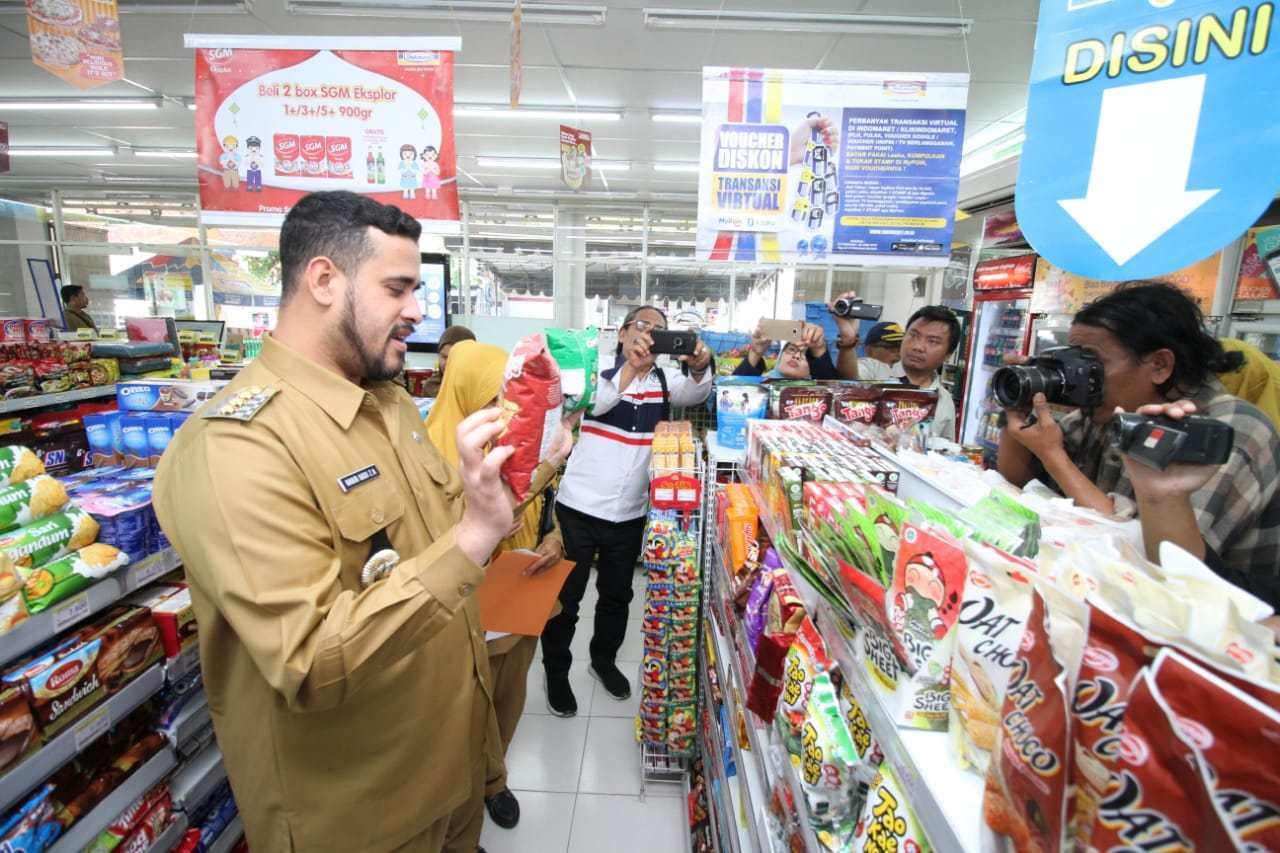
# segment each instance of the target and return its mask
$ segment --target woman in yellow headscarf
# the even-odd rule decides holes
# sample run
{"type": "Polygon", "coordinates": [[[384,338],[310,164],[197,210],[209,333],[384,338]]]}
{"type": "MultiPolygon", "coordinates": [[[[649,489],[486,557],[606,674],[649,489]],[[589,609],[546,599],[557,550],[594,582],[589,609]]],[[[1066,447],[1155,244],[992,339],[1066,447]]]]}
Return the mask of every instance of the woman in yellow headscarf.
{"type": "MultiPolygon", "coordinates": [[[[519,803],[508,788],[504,758],[525,705],[527,676],[538,644],[538,638],[511,635],[486,643],[492,677],[492,690],[499,736],[488,756],[489,767],[485,795],[487,809],[493,821],[503,828],[513,828],[519,820],[519,803]]],[[[461,341],[452,346],[448,367],[434,405],[425,423],[428,438],[451,465],[458,466],[456,430],[462,420],[479,410],[495,403],[500,391],[508,354],[498,347],[473,341],[461,341]]],[[[528,502],[511,535],[499,545],[501,550],[528,549],[536,552],[540,558],[528,571],[535,572],[554,564],[564,558],[563,543],[554,512],[542,512],[548,496],[544,492],[528,502]]]]}

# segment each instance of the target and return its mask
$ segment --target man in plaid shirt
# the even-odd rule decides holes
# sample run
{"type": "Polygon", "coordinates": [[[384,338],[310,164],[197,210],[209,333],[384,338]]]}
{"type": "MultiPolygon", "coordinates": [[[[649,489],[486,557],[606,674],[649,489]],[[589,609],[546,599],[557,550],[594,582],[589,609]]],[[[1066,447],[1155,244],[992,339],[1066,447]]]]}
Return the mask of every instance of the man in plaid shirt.
{"type": "Polygon", "coordinates": [[[1171,541],[1202,559],[1225,579],[1280,608],[1280,439],[1268,418],[1254,406],[1228,394],[1213,374],[1238,369],[1241,361],[1205,332],[1198,307],[1178,289],[1168,284],[1137,282],[1122,285],[1110,295],[1090,304],[1075,316],[1067,342],[1096,354],[1104,366],[1103,404],[1092,412],[1076,411],[1056,424],[1042,394],[1035,397],[1036,423],[1028,427],[1026,413],[1010,410],[999,448],[999,471],[1018,486],[1034,478],[1042,480],[1079,504],[1119,517],[1139,516],[1149,559],[1157,559],[1160,542],[1171,541]],[[1194,412],[1231,424],[1236,434],[1229,460],[1222,466],[1173,464],[1161,472],[1121,455],[1110,446],[1107,426],[1116,409],[1181,417],[1194,412]]]}

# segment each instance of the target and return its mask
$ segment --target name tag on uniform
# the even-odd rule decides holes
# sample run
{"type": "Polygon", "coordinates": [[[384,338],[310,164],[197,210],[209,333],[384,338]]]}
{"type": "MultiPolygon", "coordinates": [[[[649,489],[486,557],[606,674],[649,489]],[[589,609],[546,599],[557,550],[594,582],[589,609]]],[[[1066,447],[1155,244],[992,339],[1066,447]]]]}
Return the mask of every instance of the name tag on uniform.
{"type": "Polygon", "coordinates": [[[364,468],[360,469],[338,478],[338,485],[343,493],[348,493],[354,488],[364,483],[379,477],[380,473],[376,465],[371,465],[364,468]]]}

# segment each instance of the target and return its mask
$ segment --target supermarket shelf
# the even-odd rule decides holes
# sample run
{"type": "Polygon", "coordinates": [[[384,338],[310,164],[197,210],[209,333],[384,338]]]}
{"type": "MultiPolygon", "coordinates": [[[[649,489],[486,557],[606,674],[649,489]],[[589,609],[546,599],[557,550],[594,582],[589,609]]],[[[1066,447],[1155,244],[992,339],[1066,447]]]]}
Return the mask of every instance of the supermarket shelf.
{"type": "Polygon", "coordinates": [[[0,638],[0,665],[15,659],[96,613],[112,605],[123,596],[182,565],[177,552],[170,548],[152,555],[128,566],[76,595],[43,612],[29,617],[0,638]]]}
{"type": "Polygon", "coordinates": [[[244,832],[243,823],[241,818],[238,814],[227,826],[214,842],[207,849],[208,853],[228,853],[243,836],[244,832]]]}
{"type": "Polygon", "coordinates": [[[198,696],[193,696],[170,725],[166,726],[163,732],[168,738],[175,749],[180,749],[193,737],[210,724],[211,720],[211,714],[204,691],[200,690],[198,696]]]}
{"type": "Polygon", "coordinates": [[[60,734],[49,743],[0,777],[0,813],[4,812],[12,805],[114,725],[136,707],[157,692],[163,683],[163,673],[161,665],[156,665],[60,734]]]}
{"type": "Polygon", "coordinates": [[[961,511],[967,508],[970,504],[958,496],[932,482],[927,474],[916,469],[890,450],[876,443],[872,443],[872,448],[889,462],[896,466],[900,473],[897,497],[901,500],[917,499],[943,510],[961,511]]]}
{"type": "Polygon", "coordinates": [[[947,733],[899,728],[885,709],[863,666],[856,659],[854,638],[845,624],[824,601],[818,612],[819,625],[826,644],[863,708],[885,758],[904,787],[911,806],[934,850],[975,851],[982,849],[980,844],[983,784],[978,776],[961,768],[957,761],[947,733]]]}
{"type": "Polygon", "coordinates": [[[176,764],[176,757],[170,748],[165,747],[128,777],[124,783],[72,826],[50,849],[52,853],[77,853],[96,840],[103,830],[112,824],[131,804],[168,774],[176,764]]]}
{"type": "Polygon", "coordinates": [[[200,668],[199,645],[193,645],[175,657],[168,659],[165,665],[166,678],[169,683],[174,683],[200,668]]]}
{"type": "Polygon", "coordinates": [[[211,744],[184,765],[174,777],[170,787],[174,808],[189,813],[197,809],[227,777],[220,750],[216,744],[211,744]]]}
{"type": "Polygon", "coordinates": [[[115,396],[117,387],[113,384],[76,390],[11,399],[0,401],[0,414],[24,411],[106,397],[115,396]]]}
{"type": "MultiPolygon", "coordinates": [[[[717,842],[727,837],[729,841],[729,849],[722,849],[720,853],[750,853],[744,831],[737,817],[740,813],[740,803],[724,764],[725,747],[718,710],[713,702],[705,668],[700,679],[704,697],[702,724],[703,730],[703,761],[704,771],[713,784],[708,794],[708,805],[717,842]],[[732,832],[728,826],[732,822],[732,832]]],[[[737,773],[741,774],[741,767],[737,767],[737,773]]]]}
{"type": "Polygon", "coordinates": [[[148,849],[146,853],[168,853],[176,847],[185,833],[188,827],[187,821],[184,815],[178,814],[165,830],[156,839],[148,849]]]}

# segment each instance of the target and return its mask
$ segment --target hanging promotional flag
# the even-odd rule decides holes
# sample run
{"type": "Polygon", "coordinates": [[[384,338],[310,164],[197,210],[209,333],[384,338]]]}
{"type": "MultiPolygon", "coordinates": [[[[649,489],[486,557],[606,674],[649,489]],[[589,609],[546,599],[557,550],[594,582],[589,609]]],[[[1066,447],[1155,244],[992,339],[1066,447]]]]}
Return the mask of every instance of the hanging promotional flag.
{"type": "Polygon", "coordinates": [[[510,73],[509,106],[513,109],[518,108],[521,96],[523,79],[522,46],[522,0],[515,0],[512,16],[510,55],[510,73]]]}
{"type": "Polygon", "coordinates": [[[39,67],[79,89],[89,89],[122,79],[124,75],[118,10],[116,0],[26,0],[27,22],[33,63],[39,67]]]}
{"type": "Polygon", "coordinates": [[[567,187],[576,191],[589,183],[592,146],[592,136],[590,132],[563,125],[560,125],[560,152],[563,181],[567,187]]]}
{"type": "Polygon", "coordinates": [[[703,120],[699,185],[697,256],[700,260],[779,261],[943,267],[948,264],[958,191],[968,85],[967,74],[851,72],[728,68],[703,68],[703,120]]]}
{"type": "Polygon", "coordinates": [[[202,220],[210,224],[279,224],[295,202],[312,191],[349,190],[397,206],[423,223],[424,230],[437,233],[458,233],[459,207],[453,122],[453,56],[462,44],[457,38],[274,37],[187,34],[185,46],[196,49],[196,149],[202,220]]]}
{"type": "Polygon", "coordinates": [[[7,174],[10,169],[8,126],[6,122],[0,122],[0,174],[7,174]]]}

